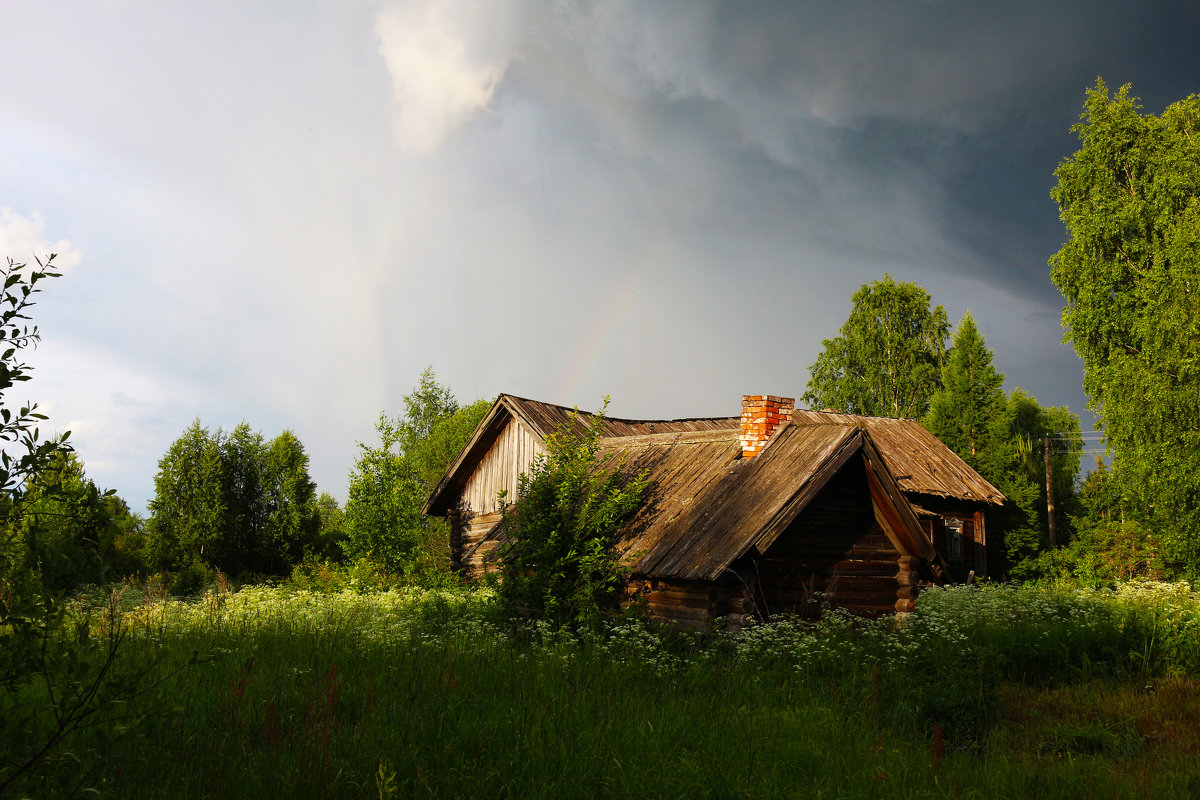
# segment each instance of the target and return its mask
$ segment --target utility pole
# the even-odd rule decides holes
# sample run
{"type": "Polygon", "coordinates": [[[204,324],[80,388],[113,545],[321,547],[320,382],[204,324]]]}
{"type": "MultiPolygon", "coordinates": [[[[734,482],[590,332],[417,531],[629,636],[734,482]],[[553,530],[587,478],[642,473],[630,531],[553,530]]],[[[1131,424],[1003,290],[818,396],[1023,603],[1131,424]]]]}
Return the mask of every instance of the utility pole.
{"type": "Polygon", "coordinates": [[[1051,436],[1047,433],[1044,438],[1046,481],[1047,507],[1049,530],[1051,549],[1057,549],[1054,513],[1051,448],[1051,436]]]}

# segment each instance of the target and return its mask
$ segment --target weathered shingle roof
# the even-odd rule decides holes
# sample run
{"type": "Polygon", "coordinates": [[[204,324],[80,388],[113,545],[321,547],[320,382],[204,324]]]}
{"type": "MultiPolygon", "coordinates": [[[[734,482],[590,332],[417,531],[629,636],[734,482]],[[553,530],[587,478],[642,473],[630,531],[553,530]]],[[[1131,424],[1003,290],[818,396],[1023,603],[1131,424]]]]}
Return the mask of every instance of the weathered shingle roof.
{"type": "MultiPolygon", "coordinates": [[[[595,415],[567,407],[501,393],[493,404],[429,498],[422,510],[424,514],[445,514],[454,499],[454,490],[461,489],[484,453],[510,419],[517,419],[542,440],[566,426],[580,432],[595,415]]],[[[666,420],[634,420],[610,417],[603,417],[603,436],[623,436],[700,431],[737,431],[740,417],[720,418],[697,418],[666,420]]]]}
{"type": "Polygon", "coordinates": [[[851,425],[865,428],[871,433],[871,438],[901,490],[907,493],[964,500],[1001,506],[1005,499],[1001,492],[984,479],[922,425],[914,420],[859,416],[825,411],[795,410],[792,421],[798,425],[851,425]]]}
{"type": "MultiPolygon", "coordinates": [[[[868,417],[828,412],[796,410],[791,425],[778,431],[764,454],[773,453],[771,462],[787,458],[792,474],[803,474],[811,460],[819,460],[826,443],[840,439],[850,430],[864,429],[898,488],[907,495],[922,495],[996,505],[1004,503],[1004,496],[916,421],[868,417]]],[[[728,464],[738,460],[739,417],[639,420],[605,417],[602,422],[606,448],[628,448],[631,462],[654,460],[665,470],[674,465],[679,472],[674,478],[663,472],[662,485],[692,498],[687,503],[696,503],[696,486],[713,486],[706,511],[733,518],[745,512],[734,508],[737,503],[729,486],[767,479],[744,476],[733,479],[728,464]]],[[[595,415],[566,407],[509,395],[500,395],[426,504],[424,513],[444,513],[484,452],[510,418],[518,420],[542,440],[567,425],[579,430],[595,415]]],[[[645,559],[654,553],[655,569],[675,570],[664,551],[649,549],[677,532],[664,521],[647,534],[645,559]]],[[[755,484],[748,491],[753,495],[784,490],[755,484]]],[[[734,548],[742,546],[731,541],[703,546],[734,548]]],[[[684,541],[661,545],[672,552],[679,546],[690,547],[684,541]]],[[[699,558],[695,564],[719,561],[714,550],[711,558],[699,558]]],[[[683,519],[683,510],[669,519],[683,519]]]]}
{"type": "Polygon", "coordinates": [[[602,453],[623,458],[622,470],[630,475],[645,471],[649,482],[644,505],[624,530],[616,546],[623,563],[638,574],[654,578],[714,580],[737,559],[754,549],[761,556],[837,472],[853,458],[860,458],[876,482],[886,486],[878,499],[888,519],[887,531],[900,551],[932,559],[933,552],[890,476],[870,460],[875,450],[865,429],[844,425],[784,425],[774,436],[768,447],[754,459],[743,459],[735,430],[608,438],[602,441],[602,453]]]}
{"type": "Polygon", "coordinates": [[[822,484],[819,467],[831,465],[834,472],[860,444],[859,430],[843,426],[788,426],[759,457],[743,460],[736,431],[613,438],[603,441],[604,451],[626,453],[625,471],[633,475],[645,469],[649,475],[646,503],[630,525],[618,546],[624,561],[638,573],[654,577],[690,579],[715,579],[728,565],[757,544],[764,546],[777,537],[822,484]]]}
{"type": "MultiPolygon", "coordinates": [[[[719,418],[695,418],[656,420],[632,420],[605,416],[602,423],[604,436],[625,436],[696,431],[735,430],[740,426],[739,417],[719,418]]],[[[531,400],[510,395],[501,395],[501,399],[511,406],[522,419],[537,433],[544,438],[565,426],[571,425],[581,432],[584,423],[594,418],[593,414],[567,407],[531,400]]]]}

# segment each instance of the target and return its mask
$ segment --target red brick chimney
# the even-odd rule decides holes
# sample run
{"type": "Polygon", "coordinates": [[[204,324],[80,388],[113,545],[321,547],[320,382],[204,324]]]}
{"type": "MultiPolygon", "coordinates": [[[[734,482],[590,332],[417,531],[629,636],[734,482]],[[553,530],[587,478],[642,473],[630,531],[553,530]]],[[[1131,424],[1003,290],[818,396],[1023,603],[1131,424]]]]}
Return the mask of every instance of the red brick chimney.
{"type": "Polygon", "coordinates": [[[795,399],[769,395],[743,395],[740,431],[740,438],[743,458],[751,458],[758,454],[781,423],[790,421],[795,407],[795,399]]]}

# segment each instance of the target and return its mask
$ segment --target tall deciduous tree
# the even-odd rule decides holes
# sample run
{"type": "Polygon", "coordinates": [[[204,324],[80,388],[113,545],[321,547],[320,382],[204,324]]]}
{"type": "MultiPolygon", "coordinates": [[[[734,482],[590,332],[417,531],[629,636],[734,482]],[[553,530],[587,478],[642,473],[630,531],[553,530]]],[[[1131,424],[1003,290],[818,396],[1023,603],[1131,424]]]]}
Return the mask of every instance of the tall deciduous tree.
{"type": "Polygon", "coordinates": [[[154,568],[182,571],[203,572],[205,564],[224,563],[226,546],[225,537],[227,510],[224,470],[219,442],[197,418],[171,446],[160,460],[155,480],[155,497],[149,502],[150,519],[148,524],[147,559],[154,568]]]}
{"type": "Polygon", "coordinates": [[[348,498],[344,514],[346,554],[352,558],[371,558],[392,571],[448,568],[448,526],[443,519],[423,516],[420,509],[491,404],[483,400],[461,408],[448,388],[438,383],[432,368],[425,369],[415,390],[404,397],[405,415],[393,419],[382,413],[376,427],[380,442],[373,447],[360,443],[360,455],[350,476],[348,498]]]}
{"type": "Polygon", "coordinates": [[[306,550],[322,550],[318,543],[322,518],[318,502],[315,482],[311,479],[308,469],[309,459],[300,440],[292,431],[285,430],[270,442],[263,453],[262,487],[265,504],[264,538],[269,544],[266,555],[271,560],[267,571],[278,573],[302,560],[306,550]]]}
{"type": "Polygon", "coordinates": [[[1166,562],[1181,572],[1200,575],[1200,433],[1200,94],[1191,96],[1168,107],[1160,116],[1144,113],[1126,85],[1113,94],[1100,79],[1088,93],[1081,121],[1072,128],[1082,142],[1079,150],[1056,168],[1058,183],[1052,192],[1070,238],[1050,260],[1052,277],[1068,302],[1062,316],[1068,339],[1084,361],[1084,387],[1114,457],[1114,478],[1123,489],[1129,512],[1140,516],[1160,531],[1166,562]]]}
{"type": "Polygon", "coordinates": [[[931,399],[930,408],[923,421],[926,427],[944,443],[974,466],[976,457],[993,431],[994,421],[1003,413],[1006,398],[1001,387],[1005,377],[994,368],[992,351],[987,347],[969,311],[963,317],[955,333],[953,344],[942,370],[941,387],[931,399]]]}
{"type": "Polygon", "coordinates": [[[268,443],[244,421],[227,434],[219,429],[212,434],[197,419],[162,457],[155,480],[156,494],[150,505],[151,515],[147,546],[148,557],[155,566],[193,575],[211,567],[232,573],[251,572],[280,574],[302,559],[305,551],[317,545],[319,520],[315,486],[308,473],[308,459],[298,438],[288,430],[268,443]]]}
{"type": "Polygon", "coordinates": [[[888,274],[884,279],[861,287],[853,296],[852,310],[838,337],[823,341],[824,349],[809,370],[810,379],[803,399],[812,407],[837,409],[845,412],[875,416],[918,418],[925,414],[932,396],[939,386],[941,369],[946,354],[945,341],[950,331],[946,313],[941,306],[930,309],[930,295],[916,283],[896,283],[888,274]]]}

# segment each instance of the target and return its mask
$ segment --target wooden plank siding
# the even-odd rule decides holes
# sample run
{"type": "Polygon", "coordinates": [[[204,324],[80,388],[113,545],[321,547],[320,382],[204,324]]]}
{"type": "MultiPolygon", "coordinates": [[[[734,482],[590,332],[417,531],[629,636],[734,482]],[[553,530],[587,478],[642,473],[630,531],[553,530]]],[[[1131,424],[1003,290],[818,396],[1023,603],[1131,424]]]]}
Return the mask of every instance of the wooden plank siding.
{"type": "Polygon", "coordinates": [[[501,491],[506,491],[509,503],[517,499],[520,473],[528,472],[536,456],[545,454],[546,450],[541,440],[520,421],[512,418],[502,430],[486,451],[462,490],[460,506],[479,514],[486,514],[498,510],[498,496],[501,491]]]}
{"type": "Polygon", "coordinates": [[[448,513],[451,529],[450,545],[452,566],[466,577],[472,579],[477,579],[495,568],[494,562],[488,560],[488,555],[499,545],[498,528],[502,516],[499,511],[477,515],[467,511],[457,511],[448,513]]]}
{"type": "Polygon", "coordinates": [[[667,624],[677,629],[692,630],[704,630],[715,618],[726,615],[717,584],[705,581],[655,581],[643,599],[646,604],[649,618],[667,624]]]}

